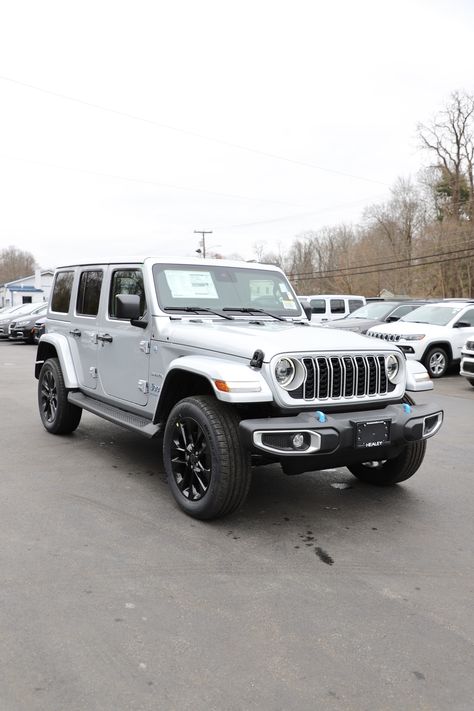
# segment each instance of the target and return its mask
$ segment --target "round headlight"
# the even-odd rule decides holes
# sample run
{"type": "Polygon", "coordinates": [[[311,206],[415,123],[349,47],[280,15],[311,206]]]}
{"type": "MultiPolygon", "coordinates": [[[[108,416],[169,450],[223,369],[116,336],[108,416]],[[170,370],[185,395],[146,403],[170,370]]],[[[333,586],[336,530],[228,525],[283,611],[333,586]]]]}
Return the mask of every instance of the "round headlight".
{"type": "Polygon", "coordinates": [[[390,354],[386,358],[386,373],[388,378],[392,383],[395,381],[399,371],[399,361],[395,355],[390,354]]]}
{"type": "Polygon", "coordinates": [[[275,376],[277,381],[282,387],[286,387],[290,384],[293,379],[295,375],[295,367],[292,361],[288,358],[283,357],[276,363],[275,368],[275,376]]]}

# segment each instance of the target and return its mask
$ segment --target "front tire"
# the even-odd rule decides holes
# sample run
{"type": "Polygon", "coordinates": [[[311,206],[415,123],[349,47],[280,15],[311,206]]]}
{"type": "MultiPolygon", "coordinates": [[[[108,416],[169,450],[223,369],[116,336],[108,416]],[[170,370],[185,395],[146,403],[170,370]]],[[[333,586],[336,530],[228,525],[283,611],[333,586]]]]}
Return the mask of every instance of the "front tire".
{"type": "Polygon", "coordinates": [[[424,364],[431,378],[439,378],[444,376],[449,366],[449,356],[444,348],[435,346],[428,351],[424,359],[424,364]]]}
{"type": "Polygon", "coordinates": [[[380,487],[391,486],[406,480],[413,476],[422,464],[425,455],[426,447],[426,440],[419,440],[407,444],[399,455],[392,459],[377,461],[371,461],[349,465],[347,467],[354,476],[363,482],[380,487]]]}
{"type": "Polygon", "coordinates": [[[229,514],[241,506],[248,493],[251,473],[249,455],[243,450],[239,434],[238,419],[234,411],[211,396],[197,396],[183,399],[174,406],[166,423],[163,445],[163,461],[172,493],[179,507],[187,514],[197,519],[210,520],[229,514]]]}
{"type": "Polygon", "coordinates": [[[472,386],[474,387],[474,379],[472,378],[468,378],[468,381],[471,385],[472,386]]]}
{"type": "Polygon", "coordinates": [[[67,434],[73,432],[79,425],[82,414],[82,409],[68,402],[67,391],[58,358],[52,358],[45,361],[39,374],[38,391],[38,402],[41,420],[46,430],[53,434],[67,434]]]}

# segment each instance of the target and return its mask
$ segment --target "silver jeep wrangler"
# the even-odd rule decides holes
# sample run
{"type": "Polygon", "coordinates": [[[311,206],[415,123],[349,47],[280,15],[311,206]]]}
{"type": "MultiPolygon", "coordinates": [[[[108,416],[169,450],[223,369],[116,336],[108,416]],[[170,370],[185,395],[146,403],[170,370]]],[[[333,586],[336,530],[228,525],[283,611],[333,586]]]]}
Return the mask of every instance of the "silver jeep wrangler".
{"type": "Polygon", "coordinates": [[[36,364],[39,410],[44,427],[52,434],[70,433],[78,427],[83,409],[145,436],[161,438],[168,481],[176,501],[187,514],[200,519],[211,519],[230,513],[242,504],[250,487],[251,465],[279,462],[287,475],[344,466],[362,481],[383,487],[411,478],[423,461],[427,440],[441,427],[443,412],[432,405],[415,405],[407,392],[433,388],[423,365],[407,361],[396,345],[354,334],[310,325],[293,290],[282,271],[274,266],[216,260],[170,260],[148,257],[143,259],[63,266],[57,270],[47,314],[46,332],[39,341],[36,364]]]}

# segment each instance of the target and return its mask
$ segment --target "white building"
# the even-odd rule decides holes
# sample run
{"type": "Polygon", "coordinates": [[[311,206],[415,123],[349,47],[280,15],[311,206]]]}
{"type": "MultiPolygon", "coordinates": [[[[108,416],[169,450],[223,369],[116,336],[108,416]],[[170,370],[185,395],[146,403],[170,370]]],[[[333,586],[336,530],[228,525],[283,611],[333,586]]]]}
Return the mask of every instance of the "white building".
{"type": "Polygon", "coordinates": [[[40,303],[44,301],[48,301],[51,289],[54,272],[53,270],[46,270],[36,269],[35,274],[0,285],[0,308],[19,305],[29,303],[40,303]]]}

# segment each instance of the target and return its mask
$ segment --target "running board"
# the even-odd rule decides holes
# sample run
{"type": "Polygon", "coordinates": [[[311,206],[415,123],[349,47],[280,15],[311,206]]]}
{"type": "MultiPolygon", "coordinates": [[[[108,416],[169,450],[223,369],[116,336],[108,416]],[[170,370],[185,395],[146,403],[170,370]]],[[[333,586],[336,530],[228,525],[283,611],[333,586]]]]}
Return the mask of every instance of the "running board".
{"type": "Polygon", "coordinates": [[[148,419],[141,416],[126,411],[90,397],[78,391],[70,391],[68,394],[68,402],[90,412],[118,425],[122,426],[129,430],[137,432],[149,438],[154,437],[160,430],[160,425],[154,424],[148,419]]]}

